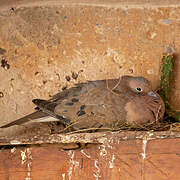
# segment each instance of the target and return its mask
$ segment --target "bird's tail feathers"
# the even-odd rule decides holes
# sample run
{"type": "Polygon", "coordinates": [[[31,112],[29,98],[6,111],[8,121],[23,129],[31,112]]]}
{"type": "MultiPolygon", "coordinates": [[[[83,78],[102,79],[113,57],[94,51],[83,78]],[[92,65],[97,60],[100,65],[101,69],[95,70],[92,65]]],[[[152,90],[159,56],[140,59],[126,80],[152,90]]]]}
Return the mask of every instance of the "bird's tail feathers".
{"type": "Polygon", "coordinates": [[[30,122],[46,122],[55,121],[59,121],[59,120],[50,116],[49,116],[45,113],[41,111],[37,111],[21,118],[11,122],[7,124],[0,127],[1,128],[6,128],[11,126],[24,124],[24,123],[32,121],[30,122]]]}

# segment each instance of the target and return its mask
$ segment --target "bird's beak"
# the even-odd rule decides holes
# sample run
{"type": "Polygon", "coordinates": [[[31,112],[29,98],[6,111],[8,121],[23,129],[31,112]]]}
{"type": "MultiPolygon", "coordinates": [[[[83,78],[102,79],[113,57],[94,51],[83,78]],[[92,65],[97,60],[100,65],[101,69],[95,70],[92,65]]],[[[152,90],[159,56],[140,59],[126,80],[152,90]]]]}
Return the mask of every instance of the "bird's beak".
{"type": "Polygon", "coordinates": [[[148,91],[148,95],[153,97],[157,99],[159,99],[159,98],[154,92],[150,91],[149,93],[148,91]]]}

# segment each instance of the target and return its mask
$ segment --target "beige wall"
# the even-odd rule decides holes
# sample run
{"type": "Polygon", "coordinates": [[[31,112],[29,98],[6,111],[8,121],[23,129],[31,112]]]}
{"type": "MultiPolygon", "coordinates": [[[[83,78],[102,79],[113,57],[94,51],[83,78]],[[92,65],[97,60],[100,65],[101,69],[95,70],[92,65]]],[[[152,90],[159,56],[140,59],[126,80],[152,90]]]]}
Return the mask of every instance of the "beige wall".
{"type": "MultiPolygon", "coordinates": [[[[180,53],[180,5],[177,1],[160,1],[156,4],[154,0],[151,5],[145,1],[142,3],[136,3],[136,1],[130,1],[130,3],[123,3],[123,1],[92,1],[83,3],[74,0],[68,3],[61,1],[57,4],[56,1],[37,1],[34,3],[31,1],[9,1],[1,2],[0,17],[0,60],[7,61],[0,69],[0,90],[1,94],[0,103],[0,119],[2,124],[22,116],[33,111],[34,105],[30,102],[34,98],[48,98],[66,86],[70,87],[75,83],[89,80],[93,80],[109,78],[117,78],[123,74],[142,75],[151,80],[154,89],[158,89],[160,81],[160,67],[162,55],[168,52],[175,52],[178,56],[180,53]],[[70,81],[67,81],[67,76],[71,77],[70,81]]],[[[180,68],[179,57],[177,56],[176,63],[175,82],[173,86],[172,99],[172,104],[178,111],[180,108],[180,68]]]]}

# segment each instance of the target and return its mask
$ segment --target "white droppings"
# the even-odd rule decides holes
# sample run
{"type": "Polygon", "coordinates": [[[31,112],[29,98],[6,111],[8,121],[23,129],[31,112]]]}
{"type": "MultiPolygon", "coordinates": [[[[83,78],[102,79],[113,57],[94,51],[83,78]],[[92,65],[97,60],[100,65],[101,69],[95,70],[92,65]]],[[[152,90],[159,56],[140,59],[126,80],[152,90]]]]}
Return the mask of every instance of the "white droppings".
{"type": "Polygon", "coordinates": [[[73,167],[71,166],[70,165],[68,172],[68,179],[71,180],[72,176],[72,171],[73,167]]]}
{"type": "Polygon", "coordinates": [[[11,142],[10,140],[10,144],[15,145],[21,144],[21,142],[16,140],[12,140],[11,142]]]}
{"type": "Polygon", "coordinates": [[[136,137],[134,138],[139,139],[143,139],[144,135],[136,135],[136,137]]]}
{"type": "Polygon", "coordinates": [[[20,91],[21,94],[25,94],[25,92],[24,91],[20,91]]]}
{"type": "Polygon", "coordinates": [[[112,159],[109,163],[109,168],[111,168],[111,170],[114,166],[115,155],[113,153],[112,158],[112,159]]]}
{"type": "Polygon", "coordinates": [[[32,157],[31,152],[29,148],[28,148],[23,151],[21,151],[21,164],[25,164],[23,163],[27,162],[27,178],[26,176],[25,180],[31,180],[31,173],[32,161],[32,157]]]}
{"type": "Polygon", "coordinates": [[[27,178],[26,176],[25,180],[31,180],[31,178],[27,178]]]}
{"type": "Polygon", "coordinates": [[[91,156],[85,152],[83,151],[85,150],[81,150],[81,153],[87,157],[87,158],[91,158],[91,156]]]}
{"type": "MultiPolygon", "coordinates": [[[[108,147],[112,149],[113,147],[109,144],[113,144],[114,142],[114,138],[112,136],[110,139],[109,137],[108,144],[107,143],[108,147]]],[[[112,132],[112,134],[113,134],[113,133],[112,132]]]]}
{"type": "Polygon", "coordinates": [[[26,151],[27,153],[27,168],[28,172],[27,173],[27,178],[26,176],[25,180],[31,180],[31,174],[32,160],[32,156],[31,152],[29,148],[28,147],[26,151]]]}
{"type": "Polygon", "coordinates": [[[66,55],[66,51],[64,49],[62,53],[64,55],[66,55]]]}
{"type": "Polygon", "coordinates": [[[110,48],[108,48],[106,52],[107,52],[106,56],[112,57],[115,63],[125,63],[125,58],[122,54],[118,54],[120,53],[115,50],[110,48]]]}
{"type": "Polygon", "coordinates": [[[129,138],[125,136],[126,137],[122,137],[123,140],[127,140],[129,138]]]}
{"type": "Polygon", "coordinates": [[[11,149],[11,153],[14,153],[16,150],[16,148],[14,147],[11,149]]]}
{"type": "Polygon", "coordinates": [[[150,137],[154,135],[152,132],[147,132],[149,136],[150,137]]]}
{"type": "Polygon", "coordinates": [[[149,38],[154,39],[157,35],[157,33],[153,32],[151,33],[151,37],[149,38]]]}
{"type": "Polygon", "coordinates": [[[151,132],[149,132],[145,135],[147,136],[144,136],[143,140],[143,144],[142,147],[143,153],[141,154],[143,159],[143,161],[146,157],[146,148],[148,140],[152,139],[152,136],[155,135],[151,132]]]}
{"type": "Polygon", "coordinates": [[[62,180],[65,180],[65,173],[63,173],[62,176],[62,180]]]}
{"type": "Polygon", "coordinates": [[[53,81],[54,79],[54,77],[52,76],[48,78],[50,79],[49,80],[53,81]]]}
{"type": "Polygon", "coordinates": [[[102,144],[102,145],[99,146],[100,152],[100,156],[106,156],[107,154],[106,146],[102,144]]]}
{"type": "Polygon", "coordinates": [[[27,174],[27,178],[26,176],[25,180],[31,180],[31,176],[30,178],[31,175],[29,171],[27,174]]]}
{"type": "Polygon", "coordinates": [[[98,161],[96,159],[94,162],[94,165],[97,170],[94,174],[93,172],[93,174],[96,179],[97,180],[101,177],[100,174],[100,169],[98,165],[98,161]]]}
{"type": "Polygon", "coordinates": [[[143,139],[143,144],[142,148],[143,152],[141,155],[142,155],[143,161],[146,157],[146,147],[148,139],[147,141],[147,139],[143,139]]]}
{"type": "Polygon", "coordinates": [[[151,75],[152,73],[153,75],[153,70],[152,69],[148,69],[147,72],[147,74],[151,75]]]}
{"type": "Polygon", "coordinates": [[[79,46],[83,43],[82,42],[78,40],[77,42],[77,46],[79,46]]]}
{"type": "Polygon", "coordinates": [[[74,161],[74,153],[75,155],[74,151],[69,151],[68,154],[70,157],[70,166],[68,172],[68,179],[71,180],[72,178],[72,173],[74,167],[74,172],[79,165],[79,162],[78,161],[74,161]]]}
{"type": "Polygon", "coordinates": [[[21,164],[24,164],[26,161],[26,149],[25,151],[21,151],[21,164]]]}
{"type": "Polygon", "coordinates": [[[68,179],[71,180],[72,176],[72,171],[73,167],[72,160],[72,156],[75,156],[71,154],[74,154],[74,153],[71,152],[73,151],[69,151],[68,153],[69,157],[71,155],[70,159],[70,166],[68,172],[68,179]]]}

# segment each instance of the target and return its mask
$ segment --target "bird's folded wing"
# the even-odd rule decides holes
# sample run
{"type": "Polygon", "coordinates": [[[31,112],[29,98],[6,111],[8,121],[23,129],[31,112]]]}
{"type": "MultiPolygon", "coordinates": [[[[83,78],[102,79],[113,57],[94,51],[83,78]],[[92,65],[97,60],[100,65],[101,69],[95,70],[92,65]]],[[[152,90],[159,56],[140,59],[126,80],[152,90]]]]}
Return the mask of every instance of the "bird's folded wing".
{"type": "Polygon", "coordinates": [[[65,125],[71,125],[75,129],[81,129],[99,127],[111,127],[118,122],[125,122],[126,113],[124,109],[125,105],[127,102],[127,98],[122,94],[116,94],[107,89],[104,81],[101,81],[97,84],[88,84],[88,86],[83,87],[77,92],[75,90],[73,94],[69,93],[64,99],[60,98],[56,98],[56,100],[52,101],[50,100],[48,101],[40,99],[34,99],[33,102],[40,109],[44,112],[57,119],[65,125]]]}

